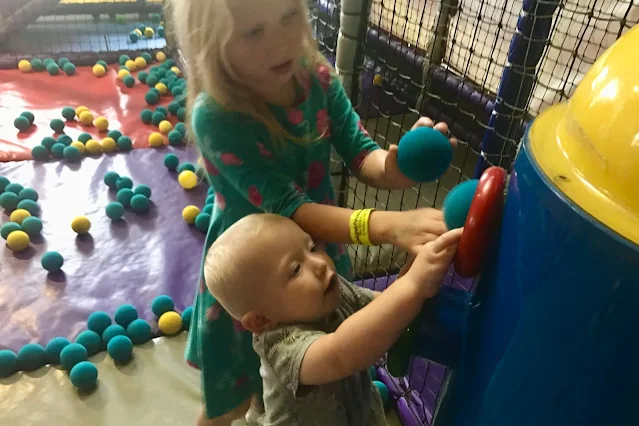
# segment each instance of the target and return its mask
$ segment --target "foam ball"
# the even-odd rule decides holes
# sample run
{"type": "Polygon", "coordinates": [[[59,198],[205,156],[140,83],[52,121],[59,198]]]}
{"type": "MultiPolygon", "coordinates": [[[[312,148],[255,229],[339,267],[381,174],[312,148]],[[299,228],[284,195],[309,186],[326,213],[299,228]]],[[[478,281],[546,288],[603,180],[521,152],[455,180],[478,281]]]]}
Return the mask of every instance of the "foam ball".
{"type": "Polygon", "coordinates": [[[371,380],[376,380],[377,376],[377,371],[375,367],[374,366],[370,366],[368,370],[371,380]]]}
{"type": "Polygon", "coordinates": [[[88,141],[87,141],[85,145],[86,152],[91,155],[98,155],[102,153],[102,148],[99,142],[96,141],[92,139],[88,141]]]}
{"type": "Polygon", "coordinates": [[[447,195],[443,203],[443,208],[444,220],[449,230],[464,227],[468,213],[479,182],[477,179],[471,179],[461,183],[454,187],[447,195]]]}
{"type": "Polygon", "coordinates": [[[19,209],[23,209],[29,211],[33,217],[34,216],[38,214],[40,209],[39,208],[38,204],[34,201],[29,199],[19,201],[17,207],[19,209]]]}
{"type": "MultiPolygon", "coordinates": [[[[174,96],[178,96],[183,94],[184,93],[184,89],[180,86],[176,85],[171,90],[171,94],[174,96]]],[[[177,115],[177,110],[176,113],[177,115]]]]}
{"type": "Polygon", "coordinates": [[[45,147],[48,151],[50,151],[55,143],[57,143],[56,139],[52,137],[44,137],[41,142],[41,146],[45,147]]]}
{"type": "Polygon", "coordinates": [[[134,29],[134,31],[138,36],[139,37],[143,36],[142,35],[142,32],[144,28],[143,26],[142,29],[142,30],[138,28],[134,29]]]}
{"type": "Polygon", "coordinates": [[[98,371],[97,367],[92,363],[88,361],[81,361],[72,368],[69,375],[71,383],[77,388],[82,391],[87,391],[93,389],[97,385],[98,371]]]}
{"type": "Polygon", "coordinates": [[[149,146],[155,148],[164,146],[164,139],[161,133],[155,132],[154,132],[150,134],[148,138],[149,146]]]}
{"type": "Polygon", "coordinates": [[[119,190],[125,188],[132,189],[133,185],[133,181],[128,177],[123,176],[119,178],[116,182],[116,188],[119,190]]]}
{"type": "Polygon", "coordinates": [[[23,188],[18,194],[20,199],[29,199],[35,201],[37,201],[39,197],[37,191],[32,188],[23,188]]]}
{"type": "Polygon", "coordinates": [[[154,314],[158,317],[162,316],[166,312],[174,310],[174,303],[171,297],[167,295],[159,295],[153,299],[151,305],[151,309],[154,314]]]}
{"type": "Polygon", "coordinates": [[[104,117],[98,117],[94,120],[93,124],[99,131],[103,132],[108,130],[109,123],[107,119],[104,117]]]}
{"type": "Polygon", "coordinates": [[[198,181],[197,175],[193,171],[185,170],[180,173],[178,177],[178,181],[183,188],[188,190],[193,188],[197,185],[198,181]]]}
{"type": "Polygon", "coordinates": [[[63,156],[70,162],[79,162],[82,157],[82,152],[76,147],[72,146],[68,146],[64,148],[63,152],[63,156]]]}
{"type": "Polygon", "coordinates": [[[160,122],[158,126],[159,129],[162,134],[167,134],[171,131],[173,127],[170,121],[166,120],[160,122]]]}
{"type": "Polygon", "coordinates": [[[147,66],[147,62],[143,57],[140,56],[136,58],[135,59],[134,61],[136,66],[138,69],[143,69],[147,66]]]}
{"type": "Polygon", "coordinates": [[[63,337],[55,337],[49,341],[45,347],[45,353],[46,351],[48,361],[53,364],[60,364],[60,354],[63,349],[70,344],[69,340],[63,337]]]}
{"type": "Polygon", "coordinates": [[[130,203],[132,211],[138,214],[144,214],[148,212],[150,207],[150,203],[149,199],[145,196],[141,194],[137,194],[132,197],[130,203]]]}
{"type": "Polygon", "coordinates": [[[146,82],[146,80],[149,75],[148,73],[144,71],[140,71],[137,75],[139,82],[145,84],[146,82]]]}
{"type": "Polygon", "coordinates": [[[452,147],[448,138],[436,129],[428,127],[420,127],[406,133],[401,139],[398,146],[398,165],[402,173],[409,178],[418,182],[428,182],[438,179],[448,168],[452,160],[452,147]]]}
{"type": "Polygon", "coordinates": [[[71,143],[73,141],[71,137],[65,134],[62,134],[58,137],[57,142],[62,144],[66,146],[69,146],[71,143]]]}
{"type": "Polygon", "coordinates": [[[211,215],[206,213],[201,212],[203,213],[198,214],[195,219],[194,224],[196,228],[197,229],[203,233],[209,232],[208,231],[208,230],[211,220],[211,215]]]}
{"type": "Polygon", "coordinates": [[[76,67],[73,63],[69,62],[68,61],[62,68],[66,75],[71,76],[75,75],[76,71],[76,67]]]}
{"type": "Polygon", "coordinates": [[[5,192],[0,195],[0,206],[4,208],[5,210],[9,211],[13,211],[17,206],[20,201],[18,195],[12,192],[5,192]]]}
{"type": "Polygon", "coordinates": [[[141,119],[143,123],[148,124],[152,123],[153,115],[154,113],[149,109],[145,109],[141,111],[140,116],[141,119]]]}
{"type": "Polygon", "coordinates": [[[108,69],[108,63],[107,65],[106,61],[102,60],[98,60],[97,62],[96,60],[96,64],[102,65],[105,69],[105,70],[108,69]]]}
{"type": "Polygon", "coordinates": [[[127,136],[121,136],[117,141],[117,145],[119,150],[124,152],[125,151],[130,151],[132,148],[132,140],[127,136]]]}
{"type": "Polygon", "coordinates": [[[120,69],[118,72],[118,77],[120,80],[125,79],[123,78],[130,75],[130,74],[129,70],[125,69],[120,69]]]}
{"type": "Polygon", "coordinates": [[[104,138],[100,141],[100,145],[103,151],[103,152],[108,153],[115,151],[117,149],[117,145],[116,141],[112,138],[108,137],[104,138]]]}
{"type": "Polygon", "coordinates": [[[138,318],[138,313],[135,307],[129,304],[125,304],[118,307],[115,312],[114,317],[116,323],[126,328],[130,323],[138,318]]]}
{"type": "Polygon", "coordinates": [[[21,209],[15,209],[10,215],[10,221],[18,224],[22,224],[23,220],[32,215],[27,210],[21,209]]]}
{"type": "Polygon", "coordinates": [[[28,248],[30,244],[30,239],[28,235],[23,231],[16,230],[16,231],[10,233],[6,239],[7,245],[12,251],[17,252],[24,250],[28,248]]]}
{"type": "Polygon", "coordinates": [[[55,63],[55,61],[51,58],[45,58],[43,61],[43,63],[45,67],[49,65],[51,63],[55,63]]]}
{"type": "Polygon", "coordinates": [[[40,344],[31,343],[22,347],[18,353],[18,364],[20,368],[26,371],[32,371],[37,369],[45,365],[47,360],[47,356],[45,350],[40,344]]]}
{"type": "Polygon", "coordinates": [[[211,215],[213,210],[213,204],[207,204],[203,207],[202,212],[203,213],[205,213],[211,215]]]}
{"type": "Polygon", "coordinates": [[[111,188],[115,188],[118,180],[120,179],[120,175],[114,171],[110,171],[104,174],[103,181],[107,186],[111,188]]]}
{"type": "Polygon", "coordinates": [[[114,130],[116,129],[108,131],[107,136],[108,137],[113,139],[117,141],[122,135],[122,133],[118,130],[114,130]]]}
{"type": "Polygon", "coordinates": [[[142,319],[135,319],[128,324],[127,329],[127,336],[131,339],[132,343],[137,345],[145,343],[150,340],[151,336],[152,336],[151,327],[148,322],[142,319]]]}
{"type": "Polygon", "coordinates": [[[165,155],[164,160],[164,164],[167,169],[171,171],[175,171],[177,168],[179,164],[179,159],[175,154],[171,153],[165,155]]]}
{"type": "Polygon", "coordinates": [[[102,311],[97,311],[90,314],[87,320],[87,328],[101,336],[108,326],[110,326],[112,322],[111,319],[107,313],[102,311]]]}
{"type": "Polygon", "coordinates": [[[186,117],[186,109],[184,108],[180,108],[178,111],[177,118],[178,116],[178,120],[183,121],[181,122],[185,121],[186,117]]]}
{"type": "Polygon", "coordinates": [[[131,59],[128,55],[122,54],[124,55],[120,55],[118,62],[121,65],[125,65],[126,61],[127,61],[131,59]]]}
{"type": "Polygon", "coordinates": [[[91,223],[89,219],[85,216],[78,216],[73,219],[71,223],[71,227],[73,231],[80,235],[88,233],[91,227],[91,223]]]}
{"type": "Polygon", "coordinates": [[[102,339],[105,344],[108,344],[110,340],[116,336],[125,335],[126,331],[125,330],[121,325],[117,324],[111,324],[106,328],[102,334],[102,339]]]}
{"type": "Polygon", "coordinates": [[[90,330],[85,330],[79,334],[76,338],[76,343],[80,344],[85,347],[89,356],[91,356],[99,352],[102,348],[102,340],[99,334],[94,331],[90,330]]]}
{"type": "Polygon", "coordinates": [[[150,187],[146,185],[142,184],[139,185],[134,188],[134,192],[137,196],[137,194],[144,195],[145,197],[150,199],[152,194],[152,191],[150,187]]]}
{"type": "Polygon", "coordinates": [[[149,64],[153,62],[153,57],[148,52],[144,52],[139,55],[144,58],[148,65],[149,64]]]}
{"type": "Polygon", "coordinates": [[[128,75],[130,76],[125,76],[122,81],[123,81],[123,83],[126,87],[131,88],[135,86],[135,80],[132,76],[128,75]]]}
{"type": "Polygon", "coordinates": [[[158,77],[154,74],[149,74],[146,79],[145,83],[150,87],[154,88],[156,84],[160,83],[158,77]]]}
{"type": "Polygon", "coordinates": [[[43,71],[45,68],[43,61],[38,58],[33,58],[30,62],[31,65],[33,70],[36,71],[43,71]]]}
{"type": "Polygon", "coordinates": [[[162,26],[158,26],[157,28],[157,32],[159,37],[165,37],[165,28],[162,26]]]}
{"type": "Polygon", "coordinates": [[[4,176],[0,176],[0,193],[4,192],[6,188],[10,183],[9,179],[4,176]]]}
{"type": "Polygon", "coordinates": [[[46,67],[47,71],[51,76],[55,76],[59,74],[59,66],[55,63],[49,63],[46,67]]]}
{"type": "Polygon", "coordinates": [[[44,254],[41,259],[41,264],[43,268],[50,272],[55,272],[59,271],[62,267],[64,262],[63,258],[61,254],[55,251],[49,251],[44,254]]]}
{"type": "Polygon", "coordinates": [[[103,77],[106,73],[106,69],[103,65],[99,64],[95,64],[92,69],[92,72],[94,76],[99,77],[103,77]]]}
{"type": "Polygon", "coordinates": [[[161,111],[157,111],[157,109],[152,115],[151,123],[155,126],[158,126],[161,122],[165,120],[166,118],[165,114],[161,111]]]}
{"type": "Polygon", "coordinates": [[[60,57],[57,62],[57,65],[58,63],[59,67],[63,67],[65,64],[70,63],[69,59],[65,57],[60,57]]]}
{"type": "Polygon", "coordinates": [[[43,228],[42,220],[36,217],[32,216],[24,219],[21,226],[23,231],[30,237],[34,237],[40,234],[43,228]]]}
{"type": "Polygon", "coordinates": [[[153,29],[150,27],[146,27],[144,30],[144,36],[147,38],[151,38],[153,37],[155,33],[153,29]]]}
{"type": "Polygon", "coordinates": [[[20,114],[20,117],[22,117],[26,118],[29,122],[30,125],[34,123],[35,117],[33,113],[29,111],[25,111],[20,114]]]}
{"type": "Polygon", "coordinates": [[[129,40],[133,43],[137,43],[139,39],[139,36],[137,32],[135,31],[133,31],[129,33],[129,40]]]}
{"type": "Polygon", "coordinates": [[[159,50],[156,54],[156,59],[158,62],[162,62],[166,60],[166,56],[164,52],[160,51],[159,50]]]}
{"type": "Polygon", "coordinates": [[[61,363],[63,367],[67,370],[71,370],[74,366],[80,362],[87,360],[88,356],[88,352],[86,348],[82,345],[78,343],[72,343],[65,346],[61,351],[59,357],[61,363]]]}
{"type": "Polygon", "coordinates": [[[22,116],[18,116],[14,121],[14,125],[20,132],[24,132],[30,129],[31,124],[28,119],[28,118],[22,116]]]}
{"type": "Polygon", "coordinates": [[[381,399],[384,405],[388,404],[389,395],[389,391],[387,387],[383,382],[379,381],[373,381],[373,382],[380,394],[381,399]]]}
{"type": "Polygon", "coordinates": [[[45,147],[41,145],[37,145],[33,147],[31,151],[32,157],[35,161],[47,161],[49,158],[49,152],[46,147],[45,147]]]}
{"type": "Polygon", "coordinates": [[[190,326],[193,314],[193,308],[194,307],[190,306],[185,308],[181,315],[182,324],[184,329],[186,330],[190,329],[190,326]]]}
{"type": "Polygon", "coordinates": [[[178,122],[174,127],[174,131],[177,131],[181,133],[183,137],[186,135],[186,127],[184,123],[178,122]]]}
{"type": "Polygon", "coordinates": [[[164,334],[169,335],[173,335],[181,331],[182,327],[182,320],[180,315],[176,312],[172,311],[168,311],[161,315],[158,321],[158,327],[164,334]]]}
{"type": "Polygon", "coordinates": [[[91,114],[88,110],[86,111],[82,111],[79,115],[79,120],[83,126],[91,126],[94,120],[94,117],[92,113],[91,114]]]}
{"type": "Polygon", "coordinates": [[[76,107],[75,112],[76,110],[76,116],[78,116],[79,117],[82,112],[89,111],[89,108],[83,105],[79,105],[81,106],[76,107]]]}
{"type": "Polygon", "coordinates": [[[5,192],[11,192],[16,194],[17,196],[23,188],[23,187],[21,184],[17,183],[9,183],[9,184],[5,186],[5,192]]]}
{"type": "Polygon", "coordinates": [[[131,360],[133,353],[133,344],[130,338],[125,335],[119,335],[114,337],[107,343],[107,352],[115,362],[120,364],[128,362],[131,360]]]}
{"type": "Polygon", "coordinates": [[[51,129],[55,131],[57,133],[62,133],[65,127],[65,125],[63,121],[59,119],[55,119],[51,120],[50,125],[51,129]]]}
{"type": "Polygon", "coordinates": [[[121,203],[117,202],[111,202],[106,206],[105,210],[106,214],[110,219],[115,220],[119,220],[123,217],[124,213],[124,207],[121,203]]]}
{"type": "Polygon", "coordinates": [[[6,240],[11,233],[15,231],[21,231],[22,227],[17,223],[13,222],[5,222],[0,228],[0,236],[4,239],[6,240]]]}
{"type": "Polygon", "coordinates": [[[66,148],[64,144],[57,142],[51,147],[51,154],[54,158],[59,159],[63,158],[64,156],[64,149],[66,148]]]}
{"type": "Polygon", "coordinates": [[[19,370],[19,366],[18,357],[12,350],[4,349],[0,351],[0,378],[5,378],[9,377],[15,373],[19,370]]]}
{"type": "Polygon", "coordinates": [[[116,197],[117,201],[122,204],[125,208],[130,206],[130,202],[132,197],[134,196],[134,192],[130,189],[126,188],[122,188],[124,189],[121,189],[117,192],[116,197]]]}
{"type": "Polygon", "coordinates": [[[93,138],[92,137],[89,133],[83,133],[78,136],[78,141],[82,142],[84,144],[93,138]]]}
{"type": "Polygon", "coordinates": [[[178,67],[174,66],[173,65],[170,69],[176,76],[180,77],[181,75],[181,71],[178,67]]]}
{"type": "Polygon", "coordinates": [[[62,109],[62,113],[61,113],[64,119],[68,121],[72,121],[75,119],[76,115],[75,109],[74,109],[70,107],[66,107],[62,109]]]}
{"type": "Polygon", "coordinates": [[[206,205],[213,204],[214,204],[215,200],[215,196],[213,193],[212,195],[208,195],[205,202],[206,205]]]}
{"type": "Polygon", "coordinates": [[[157,104],[158,100],[159,100],[159,96],[154,93],[155,92],[149,91],[145,96],[145,100],[149,105],[153,105],[157,104]]]}
{"type": "Polygon", "coordinates": [[[197,206],[191,205],[186,207],[185,207],[182,212],[182,216],[185,221],[189,224],[194,224],[196,217],[200,214],[200,210],[197,206]]]}
{"type": "Polygon", "coordinates": [[[136,71],[137,70],[137,66],[135,61],[133,60],[129,60],[125,62],[124,66],[132,72],[136,71]]]}
{"type": "Polygon", "coordinates": [[[160,82],[153,86],[159,91],[161,95],[165,95],[168,94],[168,89],[166,85],[164,83],[160,82]]]}

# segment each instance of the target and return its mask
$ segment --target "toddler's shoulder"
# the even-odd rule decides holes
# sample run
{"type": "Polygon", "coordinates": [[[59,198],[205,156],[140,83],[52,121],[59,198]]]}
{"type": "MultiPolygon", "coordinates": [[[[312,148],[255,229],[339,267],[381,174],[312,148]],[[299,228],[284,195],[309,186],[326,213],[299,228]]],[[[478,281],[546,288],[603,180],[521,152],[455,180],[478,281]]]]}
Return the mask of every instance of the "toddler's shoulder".
{"type": "Polygon", "coordinates": [[[286,326],[281,326],[271,330],[268,330],[258,335],[254,335],[253,340],[253,344],[254,348],[259,355],[269,357],[277,353],[280,357],[294,354],[298,348],[307,337],[317,334],[319,331],[308,325],[288,325],[286,326]]]}

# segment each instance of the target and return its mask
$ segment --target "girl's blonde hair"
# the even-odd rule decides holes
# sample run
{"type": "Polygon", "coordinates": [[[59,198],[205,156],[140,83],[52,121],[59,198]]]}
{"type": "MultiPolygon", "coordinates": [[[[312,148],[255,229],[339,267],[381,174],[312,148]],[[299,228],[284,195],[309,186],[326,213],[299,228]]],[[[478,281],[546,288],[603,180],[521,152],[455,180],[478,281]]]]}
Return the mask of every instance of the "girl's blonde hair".
{"type": "MultiPolygon", "coordinates": [[[[233,32],[233,22],[225,0],[170,0],[168,7],[173,17],[173,30],[187,66],[187,111],[191,114],[196,98],[200,93],[205,92],[224,109],[245,114],[263,123],[274,140],[283,140],[291,137],[277,120],[265,101],[261,103],[254,92],[234,75],[226,56],[225,47],[233,32]]],[[[312,35],[312,31],[308,17],[308,7],[305,0],[298,0],[301,8],[305,13],[307,23],[303,32],[303,57],[309,70],[315,70],[321,63],[333,69],[320,52],[312,35]]]]}

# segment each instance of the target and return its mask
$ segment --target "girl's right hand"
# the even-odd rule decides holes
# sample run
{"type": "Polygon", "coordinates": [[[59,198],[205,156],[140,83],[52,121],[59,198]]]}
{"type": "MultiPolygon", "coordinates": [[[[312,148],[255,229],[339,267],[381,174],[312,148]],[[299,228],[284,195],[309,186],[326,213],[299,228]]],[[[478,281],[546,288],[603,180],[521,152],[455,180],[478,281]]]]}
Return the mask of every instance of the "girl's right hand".
{"type": "Polygon", "coordinates": [[[447,231],[441,210],[430,208],[422,208],[414,210],[397,212],[374,212],[371,216],[371,236],[376,244],[386,243],[394,245],[410,255],[417,255],[426,244],[436,239],[447,231]],[[374,237],[379,235],[379,239],[374,237]]]}

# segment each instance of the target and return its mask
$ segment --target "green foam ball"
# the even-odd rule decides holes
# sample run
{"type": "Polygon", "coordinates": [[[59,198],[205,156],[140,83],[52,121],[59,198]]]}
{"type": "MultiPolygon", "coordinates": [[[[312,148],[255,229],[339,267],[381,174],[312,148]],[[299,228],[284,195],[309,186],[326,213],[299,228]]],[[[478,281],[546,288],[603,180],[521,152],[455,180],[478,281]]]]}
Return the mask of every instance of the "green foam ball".
{"type": "Polygon", "coordinates": [[[117,142],[120,137],[122,137],[122,133],[118,130],[114,130],[116,129],[108,131],[107,136],[107,137],[111,138],[117,142]]]}
{"type": "Polygon", "coordinates": [[[402,173],[409,178],[418,182],[428,182],[433,181],[441,177],[451,164],[453,151],[449,139],[436,129],[428,127],[420,127],[406,133],[401,139],[398,145],[397,162],[402,173]]]}
{"type": "Polygon", "coordinates": [[[133,185],[133,181],[129,177],[121,176],[116,182],[116,188],[119,190],[125,188],[132,189],[133,185]]]}
{"type": "Polygon", "coordinates": [[[60,68],[63,68],[65,64],[70,63],[69,59],[65,57],[62,57],[58,59],[57,63],[60,68]]]}
{"type": "Polygon", "coordinates": [[[145,101],[150,105],[156,105],[159,100],[159,96],[154,93],[155,92],[149,91],[145,96],[145,101]]]}
{"type": "Polygon", "coordinates": [[[110,171],[104,174],[103,181],[107,186],[111,188],[115,188],[118,180],[120,179],[120,175],[114,171],[110,171]]]}
{"type": "Polygon", "coordinates": [[[192,163],[188,162],[184,162],[178,167],[177,172],[180,173],[187,170],[194,172],[195,172],[195,167],[192,163]]]}
{"type": "Polygon", "coordinates": [[[153,115],[153,112],[149,109],[145,109],[141,111],[140,116],[141,119],[143,123],[147,124],[151,124],[153,115]]]}
{"type": "Polygon", "coordinates": [[[130,207],[130,203],[131,199],[134,195],[134,193],[131,189],[125,188],[118,190],[116,197],[117,201],[122,204],[125,208],[130,207]]]}
{"type": "Polygon", "coordinates": [[[41,144],[43,146],[49,151],[50,151],[55,143],[57,143],[57,141],[55,138],[51,137],[46,137],[42,139],[41,144]]]}
{"type": "Polygon", "coordinates": [[[6,187],[10,184],[10,180],[4,176],[0,176],[0,194],[5,191],[6,187]]]}
{"type": "Polygon", "coordinates": [[[133,43],[137,43],[139,39],[139,36],[137,32],[135,31],[131,31],[128,36],[128,37],[132,44],[133,43]]]}
{"type": "Polygon", "coordinates": [[[477,179],[472,179],[461,183],[454,187],[447,195],[443,203],[443,208],[444,220],[448,229],[454,229],[464,227],[468,213],[479,182],[477,179]]]}
{"type": "Polygon", "coordinates": [[[150,187],[146,185],[142,184],[139,185],[134,188],[134,193],[137,195],[144,195],[145,197],[150,199],[152,194],[152,191],[150,187]]]}
{"type": "Polygon", "coordinates": [[[106,206],[105,210],[106,214],[110,219],[115,220],[119,220],[123,217],[124,213],[124,207],[121,203],[117,202],[111,202],[106,206]]]}
{"type": "Polygon", "coordinates": [[[174,126],[174,130],[177,131],[179,131],[184,137],[186,134],[186,127],[184,123],[179,122],[174,126]]]}
{"type": "Polygon", "coordinates": [[[33,124],[35,119],[35,117],[33,113],[29,111],[25,111],[20,114],[20,115],[28,119],[30,124],[33,124]]]}
{"type": "Polygon", "coordinates": [[[174,310],[174,303],[171,297],[167,295],[161,295],[154,298],[151,304],[151,309],[154,314],[158,317],[167,312],[174,310]]]}
{"type": "Polygon", "coordinates": [[[119,61],[118,61],[120,65],[125,65],[125,63],[131,59],[128,55],[124,55],[124,54],[119,57],[119,61]]]}
{"type": "Polygon", "coordinates": [[[117,145],[120,151],[130,151],[132,148],[132,140],[127,136],[121,136],[117,141],[117,145]]]}
{"type": "Polygon", "coordinates": [[[146,83],[149,87],[153,87],[157,84],[159,83],[159,78],[154,74],[149,74],[146,79],[146,83]]]}
{"type": "Polygon", "coordinates": [[[43,268],[50,272],[58,272],[62,268],[64,261],[63,257],[59,252],[55,251],[49,251],[44,254],[41,259],[41,264],[43,268]]]}
{"type": "Polygon", "coordinates": [[[150,340],[152,336],[151,327],[148,322],[142,319],[136,319],[128,324],[127,329],[127,335],[131,340],[133,344],[137,345],[145,343],[150,340]]]}
{"type": "Polygon", "coordinates": [[[130,202],[131,208],[135,213],[140,214],[144,214],[148,212],[150,208],[150,200],[145,196],[141,194],[137,194],[132,197],[130,202]]]}
{"type": "Polygon", "coordinates": [[[130,323],[138,318],[138,312],[135,307],[129,304],[125,304],[118,307],[115,312],[114,317],[115,322],[123,327],[127,328],[130,323]]]}
{"type": "Polygon", "coordinates": [[[62,109],[62,115],[67,121],[71,121],[75,119],[76,113],[74,108],[70,107],[66,107],[62,109]]]}
{"type": "Polygon", "coordinates": [[[47,360],[47,356],[45,350],[40,344],[31,343],[26,345],[21,348],[18,354],[18,364],[20,368],[26,371],[32,371],[37,369],[45,365],[47,360]]]}
{"type": "Polygon", "coordinates": [[[106,328],[102,335],[102,339],[105,344],[108,344],[110,340],[117,336],[124,335],[126,334],[126,330],[121,325],[117,324],[112,324],[106,328]]]}
{"type": "Polygon", "coordinates": [[[39,213],[40,209],[38,205],[35,201],[27,199],[18,202],[17,209],[22,209],[26,210],[33,216],[35,216],[39,213]]]}
{"type": "Polygon", "coordinates": [[[33,70],[37,71],[41,71],[45,70],[45,67],[43,61],[37,58],[35,58],[30,61],[33,70]]]}
{"type": "Polygon", "coordinates": [[[47,161],[49,158],[49,152],[46,147],[45,147],[41,145],[37,145],[32,148],[31,152],[32,156],[35,161],[47,161]]]}
{"type": "Polygon", "coordinates": [[[70,370],[77,364],[82,361],[86,361],[88,357],[88,352],[86,348],[82,345],[77,343],[71,343],[63,348],[60,354],[60,361],[64,369],[70,370]]]}
{"type": "Polygon", "coordinates": [[[90,314],[87,321],[87,328],[101,336],[107,327],[111,325],[111,319],[107,313],[102,311],[97,311],[90,314]]]}
{"type": "Polygon", "coordinates": [[[69,146],[72,142],[73,141],[71,137],[65,134],[63,134],[58,137],[57,142],[61,143],[66,146],[69,146]]]}
{"type": "Polygon", "coordinates": [[[178,110],[177,119],[183,122],[184,122],[186,118],[186,108],[183,107],[178,110]]]}
{"type": "Polygon", "coordinates": [[[66,160],[70,162],[77,162],[81,160],[82,154],[79,149],[73,146],[68,146],[63,149],[63,154],[66,160]]]}
{"type": "Polygon", "coordinates": [[[133,353],[133,343],[130,338],[125,335],[114,336],[107,344],[107,351],[109,355],[116,363],[121,364],[129,362],[131,360],[133,353]]]}
{"type": "Polygon", "coordinates": [[[8,211],[12,211],[16,209],[17,206],[20,201],[18,195],[12,192],[5,192],[0,195],[0,207],[8,211]]]}
{"type": "Polygon", "coordinates": [[[19,231],[23,229],[22,228],[21,225],[15,222],[5,222],[0,228],[0,236],[5,240],[8,238],[9,234],[15,231],[19,231]]]}
{"type": "Polygon", "coordinates": [[[45,58],[43,61],[44,66],[46,67],[50,64],[56,62],[51,58],[45,58]]]}
{"type": "Polygon", "coordinates": [[[92,139],[92,136],[88,133],[85,132],[85,133],[80,134],[78,137],[78,141],[82,142],[83,144],[87,142],[88,140],[92,139]]]}
{"type": "Polygon", "coordinates": [[[167,169],[171,171],[175,171],[177,168],[179,164],[179,159],[175,154],[171,153],[165,155],[164,160],[164,164],[167,169]]]}
{"type": "Polygon", "coordinates": [[[381,399],[383,404],[385,405],[388,403],[389,397],[389,391],[386,385],[380,381],[375,381],[373,382],[380,394],[381,399]]]}
{"type": "Polygon", "coordinates": [[[69,62],[68,61],[62,68],[66,75],[71,76],[75,75],[76,71],[76,67],[73,63],[69,62]]]}
{"type": "Polygon", "coordinates": [[[141,71],[137,74],[138,80],[141,82],[139,83],[145,84],[146,82],[146,80],[149,74],[145,71],[141,71]]]}
{"type": "Polygon", "coordinates": [[[32,238],[40,234],[43,228],[43,224],[40,218],[33,216],[25,218],[22,222],[21,227],[22,225],[22,230],[26,233],[32,238]]]}
{"type": "Polygon", "coordinates": [[[54,119],[50,121],[50,126],[52,130],[57,133],[62,133],[65,127],[65,125],[63,121],[59,119],[54,119]]]}
{"type": "Polygon", "coordinates": [[[195,226],[200,232],[204,233],[208,232],[208,230],[210,223],[211,219],[211,215],[206,213],[199,213],[196,217],[195,222],[195,226]]]}
{"type": "Polygon", "coordinates": [[[182,144],[183,143],[184,137],[180,131],[175,129],[171,131],[170,131],[168,135],[169,144],[172,146],[178,146],[182,144]]]}
{"type": "Polygon", "coordinates": [[[152,118],[151,122],[154,126],[158,126],[160,122],[164,121],[166,118],[165,113],[164,115],[161,111],[157,111],[152,114],[152,118]]]}
{"type": "Polygon", "coordinates": [[[193,310],[192,306],[188,306],[190,307],[185,308],[181,315],[184,330],[188,330],[190,329],[190,325],[192,320],[193,310]]]}
{"type": "Polygon", "coordinates": [[[140,56],[144,58],[147,63],[147,64],[151,64],[153,62],[153,58],[150,53],[146,52],[142,52],[140,56]]]}
{"type": "Polygon", "coordinates": [[[59,159],[63,158],[64,156],[64,149],[66,148],[64,144],[57,142],[51,147],[51,154],[54,158],[59,159]]]}
{"type": "Polygon", "coordinates": [[[49,63],[46,67],[47,71],[50,75],[55,76],[59,74],[59,70],[60,70],[59,66],[55,63],[49,63]]]}
{"type": "Polygon", "coordinates": [[[98,60],[97,62],[96,60],[96,64],[102,65],[106,71],[108,68],[108,63],[107,65],[106,61],[102,60],[98,60]]]}
{"type": "Polygon", "coordinates": [[[48,362],[52,364],[60,364],[60,355],[62,350],[71,343],[67,338],[63,337],[55,337],[49,341],[45,347],[45,351],[47,355],[48,362]]]}
{"type": "Polygon", "coordinates": [[[131,88],[135,86],[135,80],[133,76],[129,75],[128,75],[123,78],[123,83],[126,87],[131,88]]]}
{"type": "Polygon", "coordinates": [[[24,132],[30,129],[31,124],[27,118],[23,116],[18,116],[14,121],[14,125],[20,132],[24,132]]]}
{"type": "Polygon", "coordinates": [[[81,361],[72,368],[69,375],[71,383],[77,388],[82,391],[87,391],[93,389],[97,385],[98,371],[97,367],[92,363],[88,361],[81,361]]]}
{"type": "Polygon", "coordinates": [[[176,116],[178,112],[178,111],[181,107],[179,103],[180,102],[173,101],[171,102],[170,102],[168,106],[168,110],[172,115],[176,116]]]}
{"type": "Polygon", "coordinates": [[[377,378],[377,371],[375,367],[374,366],[370,366],[368,370],[371,380],[376,380],[377,378]]]}
{"type": "Polygon", "coordinates": [[[9,377],[15,373],[19,370],[18,356],[12,351],[7,349],[2,349],[4,350],[0,350],[0,378],[5,378],[9,377]]]}
{"type": "Polygon", "coordinates": [[[206,213],[210,215],[212,214],[214,204],[212,203],[210,204],[206,204],[203,208],[201,212],[204,213],[206,213]]]}
{"type": "Polygon", "coordinates": [[[76,343],[80,344],[85,347],[89,356],[91,356],[99,352],[102,348],[102,340],[99,334],[94,331],[90,330],[85,330],[79,334],[76,338],[76,343]]]}
{"type": "Polygon", "coordinates": [[[17,195],[22,191],[23,187],[21,184],[17,183],[10,183],[4,188],[5,192],[11,192],[17,195]]]}

